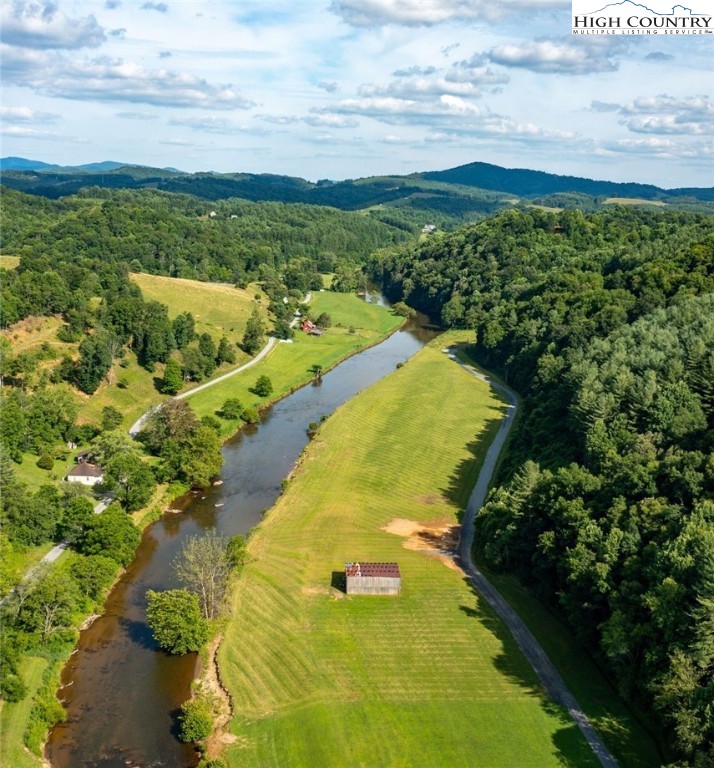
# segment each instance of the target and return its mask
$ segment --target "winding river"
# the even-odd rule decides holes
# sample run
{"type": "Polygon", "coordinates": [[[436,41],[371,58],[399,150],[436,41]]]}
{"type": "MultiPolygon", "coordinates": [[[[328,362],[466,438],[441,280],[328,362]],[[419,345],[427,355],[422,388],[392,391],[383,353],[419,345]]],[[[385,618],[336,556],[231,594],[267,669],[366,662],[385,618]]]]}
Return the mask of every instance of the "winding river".
{"type": "Polygon", "coordinates": [[[197,656],[170,657],[157,649],[145,621],[145,594],[148,589],[160,590],[177,587],[171,564],[186,538],[214,528],[228,537],[247,532],[260,521],[262,512],[271,506],[279,494],[282,480],[288,475],[308,441],[306,427],[331,412],[365,388],[378,381],[419,350],[437,331],[421,316],[383,342],[350,358],[322,377],[322,382],[303,387],[268,410],[259,426],[245,429],[224,445],[223,484],[201,493],[188,494],[175,506],[182,511],[167,514],[146,529],[135,558],[108,597],[103,615],[81,634],[78,645],[62,675],[60,695],[68,711],[68,720],[51,731],[46,753],[54,768],[150,768],[194,766],[198,760],[193,748],[176,740],[176,715],[178,707],[188,698],[190,684],[196,672],[197,656]]]}

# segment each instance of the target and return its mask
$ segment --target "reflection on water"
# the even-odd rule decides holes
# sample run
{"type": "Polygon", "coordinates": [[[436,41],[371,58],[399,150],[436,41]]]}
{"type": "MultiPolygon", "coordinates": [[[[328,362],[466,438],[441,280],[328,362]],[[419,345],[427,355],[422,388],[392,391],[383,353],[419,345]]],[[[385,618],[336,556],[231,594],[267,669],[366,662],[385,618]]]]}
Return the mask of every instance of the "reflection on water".
{"type": "Polygon", "coordinates": [[[428,326],[422,317],[380,344],[354,356],[323,376],[321,385],[302,388],[266,411],[260,426],[245,429],[224,445],[223,484],[198,493],[189,493],[174,506],[181,512],[167,514],[146,530],[134,560],[108,598],[104,615],[81,634],[77,650],[63,672],[60,694],[68,709],[68,721],[52,730],[46,753],[55,768],[117,768],[159,766],[178,768],[198,763],[194,749],[177,741],[175,730],[177,709],[187,699],[197,662],[196,654],[173,658],[157,649],[145,620],[145,594],[148,589],[158,590],[177,587],[171,564],[187,537],[214,528],[228,537],[246,533],[260,520],[262,512],[275,502],[283,479],[288,475],[307,442],[307,424],[333,412],[342,403],[395,369],[435,336],[438,329],[428,326]]]}

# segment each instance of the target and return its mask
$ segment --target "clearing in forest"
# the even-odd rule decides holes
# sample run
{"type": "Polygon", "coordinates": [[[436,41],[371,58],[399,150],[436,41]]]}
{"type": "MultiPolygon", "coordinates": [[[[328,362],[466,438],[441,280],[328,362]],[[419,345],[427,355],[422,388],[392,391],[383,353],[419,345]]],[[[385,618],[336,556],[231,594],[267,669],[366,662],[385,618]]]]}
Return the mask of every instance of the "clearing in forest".
{"type": "MultiPolygon", "coordinates": [[[[168,277],[143,273],[132,273],[131,278],[141,289],[145,301],[157,301],[167,305],[169,317],[172,319],[182,312],[190,311],[196,322],[196,333],[208,332],[216,340],[225,335],[232,341],[241,341],[247,321],[256,303],[255,295],[261,296],[263,304],[267,307],[268,300],[257,285],[253,284],[247,289],[240,289],[230,284],[210,283],[187,279],[168,277]]],[[[267,309],[262,312],[267,317],[267,309]]]]}
{"type": "Polygon", "coordinates": [[[232,597],[232,615],[218,656],[222,677],[233,699],[235,714],[231,727],[237,740],[228,750],[229,765],[293,766],[457,766],[596,766],[595,758],[568,715],[542,696],[534,674],[503,625],[441,553],[436,556],[418,542],[433,537],[434,549],[446,549],[477,475],[485,451],[505,407],[485,383],[466,373],[440,350],[457,336],[439,338],[402,368],[350,401],[327,420],[306,452],[287,489],[249,541],[250,559],[232,597]],[[398,562],[403,577],[400,597],[345,596],[340,586],[345,561],[398,562]]]}

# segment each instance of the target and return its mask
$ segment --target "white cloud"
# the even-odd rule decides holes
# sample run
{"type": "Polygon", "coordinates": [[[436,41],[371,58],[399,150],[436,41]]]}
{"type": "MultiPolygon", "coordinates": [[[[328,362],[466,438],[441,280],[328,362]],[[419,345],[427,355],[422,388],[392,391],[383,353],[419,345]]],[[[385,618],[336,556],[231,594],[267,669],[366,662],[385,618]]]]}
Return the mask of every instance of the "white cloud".
{"type": "Polygon", "coordinates": [[[294,115],[276,114],[257,114],[255,117],[266,122],[282,126],[295,124],[300,122],[300,118],[294,115]]]}
{"type": "Polygon", "coordinates": [[[359,122],[356,119],[342,115],[326,112],[309,115],[302,120],[307,124],[316,127],[345,128],[352,128],[358,126],[359,122]]]}
{"type": "Polygon", "coordinates": [[[612,49],[606,47],[589,44],[584,44],[579,37],[576,42],[549,40],[540,40],[529,42],[496,46],[490,50],[488,55],[491,61],[504,66],[524,68],[535,72],[571,75],[584,75],[602,72],[615,71],[618,67],[618,63],[612,60],[612,49]]]}
{"type": "Polygon", "coordinates": [[[242,96],[229,84],[216,85],[194,75],[165,69],[148,70],[138,64],[124,60],[105,57],[82,61],[69,59],[56,55],[3,47],[3,60],[6,81],[29,87],[43,95],[85,101],[121,101],[167,107],[201,107],[216,110],[249,109],[255,103],[242,96]]]}
{"type": "Polygon", "coordinates": [[[2,125],[2,135],[9,138],[30,139],[56,140],[61,138],[65,138],[56,133],[39,130],[25,126],[15,125],[2,125]]]}
{"type": "Polygon", "coordinates": [[[124,119],[144,121],[149,121],[154,120],[158,117],[154,114],[143,112],[116,112],[116,117],[124,119]]]}
{"type": "Polygon", "coordinates": [[[706,96],[699,96],[678,98],[664,94],[654,97],[641,97],[621,108],[621,113],[629,117],[626,123],[629,130],[636,133],[701,135],[709,133],[714,125],[714,103],[706,96]]]}
{"type": "Polygon", "coordinates": [[[25,106],[21,107],[2,106],[0,109],[0,117],[4,123],[25,123],[44,124],[55,123],[60,117],[57,113],[41,112],[25,106]]]}
{"type": "Polygon", "coordinates": [[[93,15],[72,19],[59,10],[56,4],[47,0],[40,2],[34,2],[27,0],[3,0],[2,5],[3,32],[3,43],[10,45],[44,50],[49,49],[77,49],[87,47],[99,47],[106,39],[103,28],[98,24],[93,15]]]}
{"type": "Polygon", "coordinates": [[[570,3],[563,0],[501,0],[497,3],[486,0],[332,0],[330,10],[342,17],[349,24],[359,27],[373,27],[386,25],[421,26],[430,26],[446,22],[469,21],[480,19],[493,21],[510,12],[526,11],[530,14],[542,10],[570,7],[570,3]]]}
{"type": "Polygon", "coordinates": [[[666,138],[649,137],[640,139],[625,139],[602,143],[602,150],[607,153],[648,156],[663,159],[692,160],[697,159],[701,161],[710,159],[714,153],[711,145],[699,142],[686,144],[666,138]]]}
{"type": "Polygon", "coordinates": [[[168,125],[186,127],[196,131],[210,133],[230,135],[248,133],[248,134],[264,136],[271,132],[265,130],[237,124],[229,119],[210,116],[208,117],[184,118],[176,118],[168,121],[168,125]]]}
{"type": "Polygon", "coordinates": [[[471,117],[480,115],[483,111],[478,107],[458,97],[450,95],[444,95],[430,102],[391,97],[373,97],[354,99],[345,99],[332,107],[332,111],[344,114],[358,114],[393,124],[421,124],[435,120],[452,117],[471,117]]]}
{"type": "Polygon", "coordinates": [[[153,10],[162,13],[168,13],[168,6],[164,3],[145,2],[141,7],[142,10],[153,10]]]}
{"type": "Polygon", "coordinates": [[[437,68],[433,66],[422,67],[414,64],[413,66],[396,70],[391,74],[395,77],[410,77],[418,75],[426,76],[431,75],[437,72],[437,68]]]}
{"type": "Polygon", "coordinates": [[[330,82],[322,81],[318,83],[317,87],[329,93],[337,92],[338,88],[338,82],[330,82]]]}

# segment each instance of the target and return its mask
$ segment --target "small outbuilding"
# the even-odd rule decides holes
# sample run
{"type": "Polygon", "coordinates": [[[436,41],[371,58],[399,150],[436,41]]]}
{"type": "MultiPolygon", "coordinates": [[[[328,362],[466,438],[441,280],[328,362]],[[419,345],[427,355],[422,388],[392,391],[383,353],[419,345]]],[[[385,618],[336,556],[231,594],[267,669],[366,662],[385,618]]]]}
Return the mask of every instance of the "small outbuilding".
{"type": "Polygon", "coordinates": [[[399,595],[401,588],[401,577],[398,563],[373,563],[357,562],[345,564],[346,590],[347,594],[380,595],[399,595]]]}

